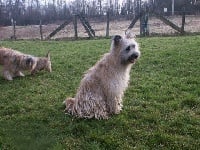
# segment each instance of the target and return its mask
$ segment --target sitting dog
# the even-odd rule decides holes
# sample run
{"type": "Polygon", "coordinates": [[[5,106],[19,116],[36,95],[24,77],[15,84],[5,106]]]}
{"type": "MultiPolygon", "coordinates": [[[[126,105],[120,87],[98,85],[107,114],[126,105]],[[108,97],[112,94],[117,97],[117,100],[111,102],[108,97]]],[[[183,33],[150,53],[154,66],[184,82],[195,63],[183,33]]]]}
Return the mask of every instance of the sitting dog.
{"type": "Polygon", "coordinates": [[[51,68],[50,53],[48,52],[46,57],[36,57],[22,53],[18,51],[7,48],[2,47],[1,49],[0,47],[0,65],[3,65],[3,77],[7,80],[13,80],[14,77],[20,76],[24,76],[25,75],[21,72],[27,70],[31,72],[31,74],[35,74],[37,72],[41,70],[46,70],[50,72],[53,70],[51,68]]]}
{"type": "Polygon", "coordinates": [[[140,53],[138,43],[132,38],[130,33],[128,33],[123,37],[117,34],[113,39],[111,45],[110,52],[104,55],[102,59],[96,63],[93,67],[88,70],[81,82],[76,94],[75,98],[68,98],[63,102],[66,106],[65,111],[67,113],[75,116],[81,118],[88,118],[105,119],[109,118],[113,114],[119,114],[122,109],[122,99],[125,90],[128,86],[131,67],[136,61],[140,57],[140,53]]]}

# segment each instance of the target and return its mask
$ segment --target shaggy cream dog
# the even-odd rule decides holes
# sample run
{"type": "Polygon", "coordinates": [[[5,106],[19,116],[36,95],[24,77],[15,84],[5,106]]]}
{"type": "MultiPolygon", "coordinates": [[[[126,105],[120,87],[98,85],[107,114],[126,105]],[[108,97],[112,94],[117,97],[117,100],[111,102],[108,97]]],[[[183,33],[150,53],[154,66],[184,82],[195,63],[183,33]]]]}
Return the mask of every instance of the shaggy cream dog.
{"type": "Polygon", "coordinates": [[[94,66],[88,70],[81,82],[76,94],[75,98],[67,98],[64,102],[66,106],[65,112],[80,118],[87,118],[106,119],[113,114],[119,114],[122,109],[122,99],[125,90],[128,86],[130,75],[129,77],[131,67],[136,61],[139,58],[140,54],[138,43],[131,37],[130,32],[123,37],[116,35],[113,39],[111,45],[110,52],[105,54],[101,60],[94,66]]]}
{"type": "Polygon", "coordinates": [[[27,70],[31,72],[31,74],[35,74],[37,72],[41,70],[46,70],[50,72],[52,71],[51,66],[50,55],[49,51],[46,57],[35,57],[31,55],[28,55],[12,49],[1,47],[0,50],[0,65],[3,65],[3,77],[7,80],[13,80],[13,77],[21,76],[25,76],[24,75],[22,72],[22,71],[27,70]]]}

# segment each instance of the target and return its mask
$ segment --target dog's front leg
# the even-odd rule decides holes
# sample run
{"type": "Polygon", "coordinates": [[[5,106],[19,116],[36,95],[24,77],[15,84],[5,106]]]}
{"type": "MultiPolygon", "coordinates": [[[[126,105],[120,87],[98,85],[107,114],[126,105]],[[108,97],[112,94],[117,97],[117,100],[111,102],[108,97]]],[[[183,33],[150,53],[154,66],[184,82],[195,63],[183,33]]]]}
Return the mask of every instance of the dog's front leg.
{"type": "Polygon", "coordinates": [[[122,99],[119,97],[114,97],[110,98],[107,102],[107,106],[110,114],[119,114],[122,109],[122,99]]]}
{"type": "Polygon", "coordinates": [[[16,76],[22,77],[26,76],[20,71],[16,71],[15,76],[18,77],[16,76]]]}
{"type": "Polygon", "coordinates": [[[10,74],[9,70],[7,70],[3,69],[3,77],[7,80],[12,81],[13,79],[11,73],[10,74]]]}
{"type": "Polygon", "coordinates": [[[116,105],[115,114],[119,114],[122,109],[122,105],[123,107],[122,102],[122,98],[120,97],[116,97],[116,105]]]}

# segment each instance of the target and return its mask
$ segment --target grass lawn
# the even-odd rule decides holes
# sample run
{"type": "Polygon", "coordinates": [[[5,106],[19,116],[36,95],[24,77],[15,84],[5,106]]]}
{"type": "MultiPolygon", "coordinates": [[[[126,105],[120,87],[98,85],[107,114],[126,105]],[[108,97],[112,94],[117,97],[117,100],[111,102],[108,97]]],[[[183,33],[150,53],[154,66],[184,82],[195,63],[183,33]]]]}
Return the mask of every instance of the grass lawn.
{"type": "Polygon", "coordinates": [[[9,47],[31,54],[38,56],[44,56],[49,49],[51,53],[53,73],[41,72],[34,76],[27,75],[25,78],[17,78],[10,82],[4,80],[0,75],[0,149],[35,150],[41,150],[50,149],[54,150],[71,149],[96,150],[106,149],[117,150],[140,149],[191,149],[196,150],[200,148],[200,36],[187,36],[183,37],[144,38],[138,39],[141,48],[142,56],[132,70],[130,83],[124,97],[124,105],[123,110],[120,115],[115,115],[108,120],[94,120],[78,119],[64,114],[62,103],[65,98],[74,95],[84,72],[93,65],[103,54],[109,50],[110,40],[106,39],[96,40],[70,41],[0,41],[0,46],[9,47]]]}

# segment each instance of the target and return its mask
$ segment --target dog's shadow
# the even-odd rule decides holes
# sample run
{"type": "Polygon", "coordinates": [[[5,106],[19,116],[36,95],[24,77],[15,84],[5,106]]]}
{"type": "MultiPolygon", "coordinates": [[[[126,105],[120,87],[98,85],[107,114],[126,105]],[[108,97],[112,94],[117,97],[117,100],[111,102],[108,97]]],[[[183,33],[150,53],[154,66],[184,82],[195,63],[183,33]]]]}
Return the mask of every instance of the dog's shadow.
{"type": "Polygon", "coordinates": [[[28,80],[30,80],[34,78],[41,77],[45,75],[45,72],[39,72],[35,74],[25,73],[25,76],[23,77],[19,76],[15,77],[12,78],[14,79],[10,81],[3,78],[3,76],[0,76],[0,84],[3,84],[1,85],[11,83],[15,81],[28,80]]]}

